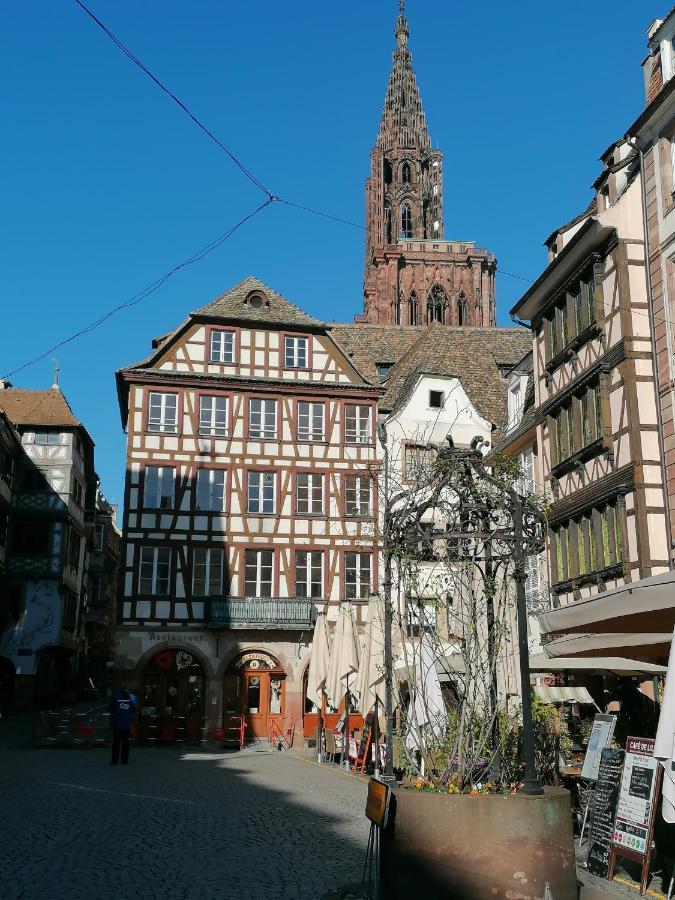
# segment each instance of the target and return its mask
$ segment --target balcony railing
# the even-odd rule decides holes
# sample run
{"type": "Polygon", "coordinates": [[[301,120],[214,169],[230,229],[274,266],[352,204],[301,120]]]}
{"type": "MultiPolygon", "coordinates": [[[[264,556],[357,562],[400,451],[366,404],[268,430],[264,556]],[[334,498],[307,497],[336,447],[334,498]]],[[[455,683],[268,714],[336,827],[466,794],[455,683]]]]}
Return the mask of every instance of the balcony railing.
{"type": "Polygon", "coordinates": [[[272,597],[268,598],[256,597],[228,597],[224,598],[211,599],[208,609],[208,623],[211,627],[297,630],[311,628],[313,620],[313,603],[312,599],[295,597],[285,598],[272,597]]]}

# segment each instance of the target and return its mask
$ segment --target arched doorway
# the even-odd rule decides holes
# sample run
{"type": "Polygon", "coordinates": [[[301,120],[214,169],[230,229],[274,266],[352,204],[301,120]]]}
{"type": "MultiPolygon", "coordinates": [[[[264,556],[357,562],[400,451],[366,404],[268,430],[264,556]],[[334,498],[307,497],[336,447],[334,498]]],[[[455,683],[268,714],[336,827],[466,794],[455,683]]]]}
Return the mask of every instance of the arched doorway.
{"type": "Polygon", "coordinates": [[[269,737],[275,724],[282,732],[286,709],[286,674],[276,658],[263,651],[249,651],[240,655],[229,667],[224,677],[223,704],[223,726],[226,731],[231,727],[233,719],[243,717],[247,724],[246,736],[256,738],[269,737]]]}
{"type": "Polygon", "coordinates": [[[145,665],[142,676],[141,693],[139,699],[140,714],[138,730],[140,739],[147,741],[169,741],[194,740],[200,737],[205,711],[205,675],[203,665],[190,651],[170,648],[156,653],[145,665]]]}

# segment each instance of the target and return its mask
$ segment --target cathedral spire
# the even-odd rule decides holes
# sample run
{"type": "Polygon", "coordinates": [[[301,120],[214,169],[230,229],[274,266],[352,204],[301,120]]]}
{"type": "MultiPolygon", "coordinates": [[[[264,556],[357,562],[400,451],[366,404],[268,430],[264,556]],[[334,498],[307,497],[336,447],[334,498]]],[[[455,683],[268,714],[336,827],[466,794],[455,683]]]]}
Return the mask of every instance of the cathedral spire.
{"type": "Polygon", "coordinates": [[[424,149],[430,149],[431,144],[416,78],[412,68],[412,57],[408,47],[409,27],[405,12],[405,0],[399,0],[399,13],[395,29],[396,45],[393,56],[393,64],[389,80],[377,141],[377,145],[383,149],[389,149],[393,147],[406,147],[424,149]]]}

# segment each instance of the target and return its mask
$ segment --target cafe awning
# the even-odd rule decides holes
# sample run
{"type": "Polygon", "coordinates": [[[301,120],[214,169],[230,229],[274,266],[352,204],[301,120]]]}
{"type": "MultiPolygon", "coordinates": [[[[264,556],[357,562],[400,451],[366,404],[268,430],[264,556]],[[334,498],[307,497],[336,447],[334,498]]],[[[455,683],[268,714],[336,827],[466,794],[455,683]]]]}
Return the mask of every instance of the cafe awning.
{"type": "Polygon", "coordinates": [[[672,636],[671,632],[642,633],[620,633],[601,632],[586,634],[572,633],[563,635],[544,644],[546,655],[552,658],[569,657],[595,657],[603,655],[624,656],[628,658],[646,660],[658,660],[668,656],[672,636]]]}
{"type": "Polygon", "coordinates": [[[675,622],[675,571],[668,571],[661,574],[640,580],[552,610],[539,616],[542,635],[550,635],[574,632],[593,633],[669,633],[668,646],[675,622]]]}
{"type": "Polygon", "coordinates": [[[585,687],[562,687],[534,686],[535,693],[545,702],[550,703],[578,703],[596,706],[595,702],[585,687]]]}
{"type": "Polygon", "coordinates": [[[597,674],[612,674],[624,676],[655,675],[663,675],[668,671],[665,666],[622,657],[563,657],[551,658],[544,654],[538,654],[530,657],[530,672],[541,672],[560,673],[567,672],[597,674]]]}

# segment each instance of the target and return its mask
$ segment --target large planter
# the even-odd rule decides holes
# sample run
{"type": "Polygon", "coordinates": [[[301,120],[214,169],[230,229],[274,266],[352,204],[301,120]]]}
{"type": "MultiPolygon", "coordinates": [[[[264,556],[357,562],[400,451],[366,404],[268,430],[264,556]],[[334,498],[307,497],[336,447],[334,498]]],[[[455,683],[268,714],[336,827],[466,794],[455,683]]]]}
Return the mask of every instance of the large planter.
{"type": "Polygon", "coordinates": [[[387,900],[409,900],[418,896],[428,900],[455,898],[506,898],[510,900],[532,900],[545,897],[547,883],[553,900],[576,900],[577,894],[571,811],[569,792],[559,788],[548,788],[542,797],[485,795],[481,796],[438,794],[401,789],[393,791],[389,825],[382,836],[382,875],[383,897],[387,900]]]}

